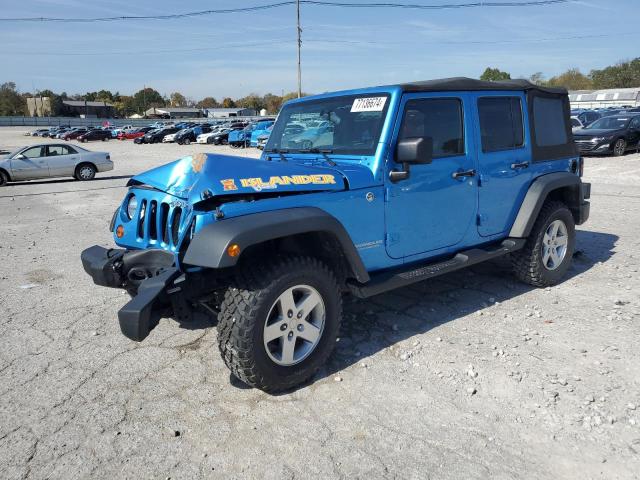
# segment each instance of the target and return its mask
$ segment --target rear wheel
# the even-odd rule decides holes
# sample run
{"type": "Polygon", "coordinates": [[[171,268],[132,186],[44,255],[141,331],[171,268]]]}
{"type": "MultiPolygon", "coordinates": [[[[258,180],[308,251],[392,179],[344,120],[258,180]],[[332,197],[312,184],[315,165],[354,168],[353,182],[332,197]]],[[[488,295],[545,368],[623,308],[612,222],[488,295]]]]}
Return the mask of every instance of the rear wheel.
{"type": "Polygon", "coordinates": [[[523,248],[512,254],[512,262],[516,276],[525,283],[540,287],[544,287],[556,284],[562,279],[570,266],[575,246],[575,225],[573,217],[570,211],[564,203],[555,201],[550,201],[545,203],[523,248]]]}
{"type": "Polygon", "coordinates": [[[626,141],[623,139],[618,139],[614,144],[613,151],[613,155],[617,157],[619,156],[623,156],[626,150],[626,141]]]}
{"type": "Polygon", "coordinates": [[[277,258],[266,265],[241,268],[233,283],[226,291],[218,318],[218,343],[223,360],[232,373],[250,386],[272,392],[290,389],[310,378],[327,359],[333,350],[340,324],[342,307],[340,291],[334,274],[327,266],[316,259],[307,257],[277,258]]]}
{"type": "Polygon", "coordinates": [[[93,165],[89,164],[80,164],[76,169],[75,178],[82,181],[86,181],[91,180],[95,177],[96,169],[93,165]]]}

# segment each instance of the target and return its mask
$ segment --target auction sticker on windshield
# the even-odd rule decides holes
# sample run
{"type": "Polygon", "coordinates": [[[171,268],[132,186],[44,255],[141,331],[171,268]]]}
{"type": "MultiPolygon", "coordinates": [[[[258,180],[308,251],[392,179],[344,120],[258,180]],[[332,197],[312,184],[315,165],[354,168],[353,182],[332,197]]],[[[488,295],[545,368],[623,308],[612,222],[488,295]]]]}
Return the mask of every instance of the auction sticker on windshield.
{"type": "Polygon", "coordinates": [[[371,112],[382,111],[386,102],[387,97],[367,97],[363,98],[356,98],[353,103],[350,111],[353,113],[356,112],[371,112]]]}

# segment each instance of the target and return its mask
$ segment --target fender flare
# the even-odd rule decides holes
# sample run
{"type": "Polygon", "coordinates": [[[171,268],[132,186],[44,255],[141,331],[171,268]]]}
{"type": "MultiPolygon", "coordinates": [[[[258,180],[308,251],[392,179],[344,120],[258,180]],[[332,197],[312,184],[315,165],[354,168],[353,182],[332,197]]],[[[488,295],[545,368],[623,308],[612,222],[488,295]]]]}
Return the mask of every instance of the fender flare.
{"type": "Polygon", "coordinates": [[[584,199],[590,197],[590,184],[582,182],[577,175],[567,172],[557,172],[540,176],[531,184],[522,203],[508,237],[519,238],[524,238],[528,237],[544,203],[551,192],[559,189],[563,189],[563,198],[577,222],[582,224],[580,211],[584,203],[584,199]]]}
{"type": "Polygon", "coordinates": [[[321,209],[313,207],[300,207],[263,212],[221,220],[207,225],[195,234],[186,250],[182,263],[191,265],[217,269],[231,267],[237,264],[239,257],[232,257],[227,254],[227,248],[233,244],[239,245],[242,252],[253,245],[297,234],[317,232],[323,232],[333,234],[342,248],[342,252],[350,267],[355,278],[362,283],[369,281],[370,277],[350,237],[342,224],[334,217],[321,209]]]}

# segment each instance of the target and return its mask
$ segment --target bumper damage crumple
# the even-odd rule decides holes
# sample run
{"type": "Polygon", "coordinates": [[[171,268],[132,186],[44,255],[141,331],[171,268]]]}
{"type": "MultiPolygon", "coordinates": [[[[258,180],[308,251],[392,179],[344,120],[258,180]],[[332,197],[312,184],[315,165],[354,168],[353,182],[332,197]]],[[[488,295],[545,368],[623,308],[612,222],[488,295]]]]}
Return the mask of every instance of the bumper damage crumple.
{"type": "Polygon", "coordinates": [[[186,307],[180,284],[184,279],[182,272],[174,266],[173,255],[161,250],[145,250],[131,251],[120,249],[108,249],[95,245],[83,251],[81,257],[84,269],[98,286],[127,289],[134,297],[117,312],[121,330],[124,335],[134,341],[143,341],[170,307],[185,320],[191,313],[186,307]]]}

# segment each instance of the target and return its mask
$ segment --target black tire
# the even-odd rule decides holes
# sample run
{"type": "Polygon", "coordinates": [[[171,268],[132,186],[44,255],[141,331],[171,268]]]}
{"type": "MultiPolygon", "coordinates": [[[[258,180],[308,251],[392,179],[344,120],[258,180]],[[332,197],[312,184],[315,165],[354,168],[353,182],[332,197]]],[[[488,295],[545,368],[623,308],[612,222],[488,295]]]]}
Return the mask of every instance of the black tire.
{"type": "Polygon", "coordinates": [[[564,203],[557,201],[547,201],[543,206],[528,238],[523,248],[511,255],[512,263],[515,275],[522,281],[531,285],[539,287],[546,287],[559,283],[566,273],[570,266],[575,247],[575,223],[571,212],[564,203]],[[565,252],[560,263],[552,269],[546,266],[543,260],[543,244],[547,230],[553,222],[559,220],[565,225],[567,240],[565,252]]]}
{"type": "Polygon", "coordinates": [[[74,176],[77,180],[83,181],[87,181],[92,180],[95,176],[97,170],[95,166],[88,163],[84,163],[77,166],[74,176]]]}
{"type": "Polygon", "coordinates": [[[0,171],[0,187],[6,186],[8,182],[8,177],[6,173],[2,171],[0,171]]]}
{"type": "Polygon", "coordinates": [[[623,138],[619,138],[621,139],[616,140],[613,147],[613,156],[617,157],[622,156],[625,154],[627,145],[626,146],[626,142],[623,138]]]}
{"type": "Polygon", "coordinates": [[[191,140],[188,138],[184,140],[184,144],[186,145],[190,145],[191,144],[191,140]]]}
{"type": "Polygon", "coordinates": [[[340,325],[342,313],[342,301],[339,287],[334,274],[327,266],[315,258],[305,257],[274,258],[270,263],[240,267],[233,281],[225,293],[218,317],[218,344],[223,361],[235,376],[250,386],[269,392],[288,390],[310,378],[326,361],[334,348],[340,325]],[[322,300],[325,314],[324,327],[312,351],[298,363],[286,366],[278,364],[270,357],[264,344],[264,330],[270,311],[283,292],[297,285],[309,286],[316,290],[322,300]]]}

